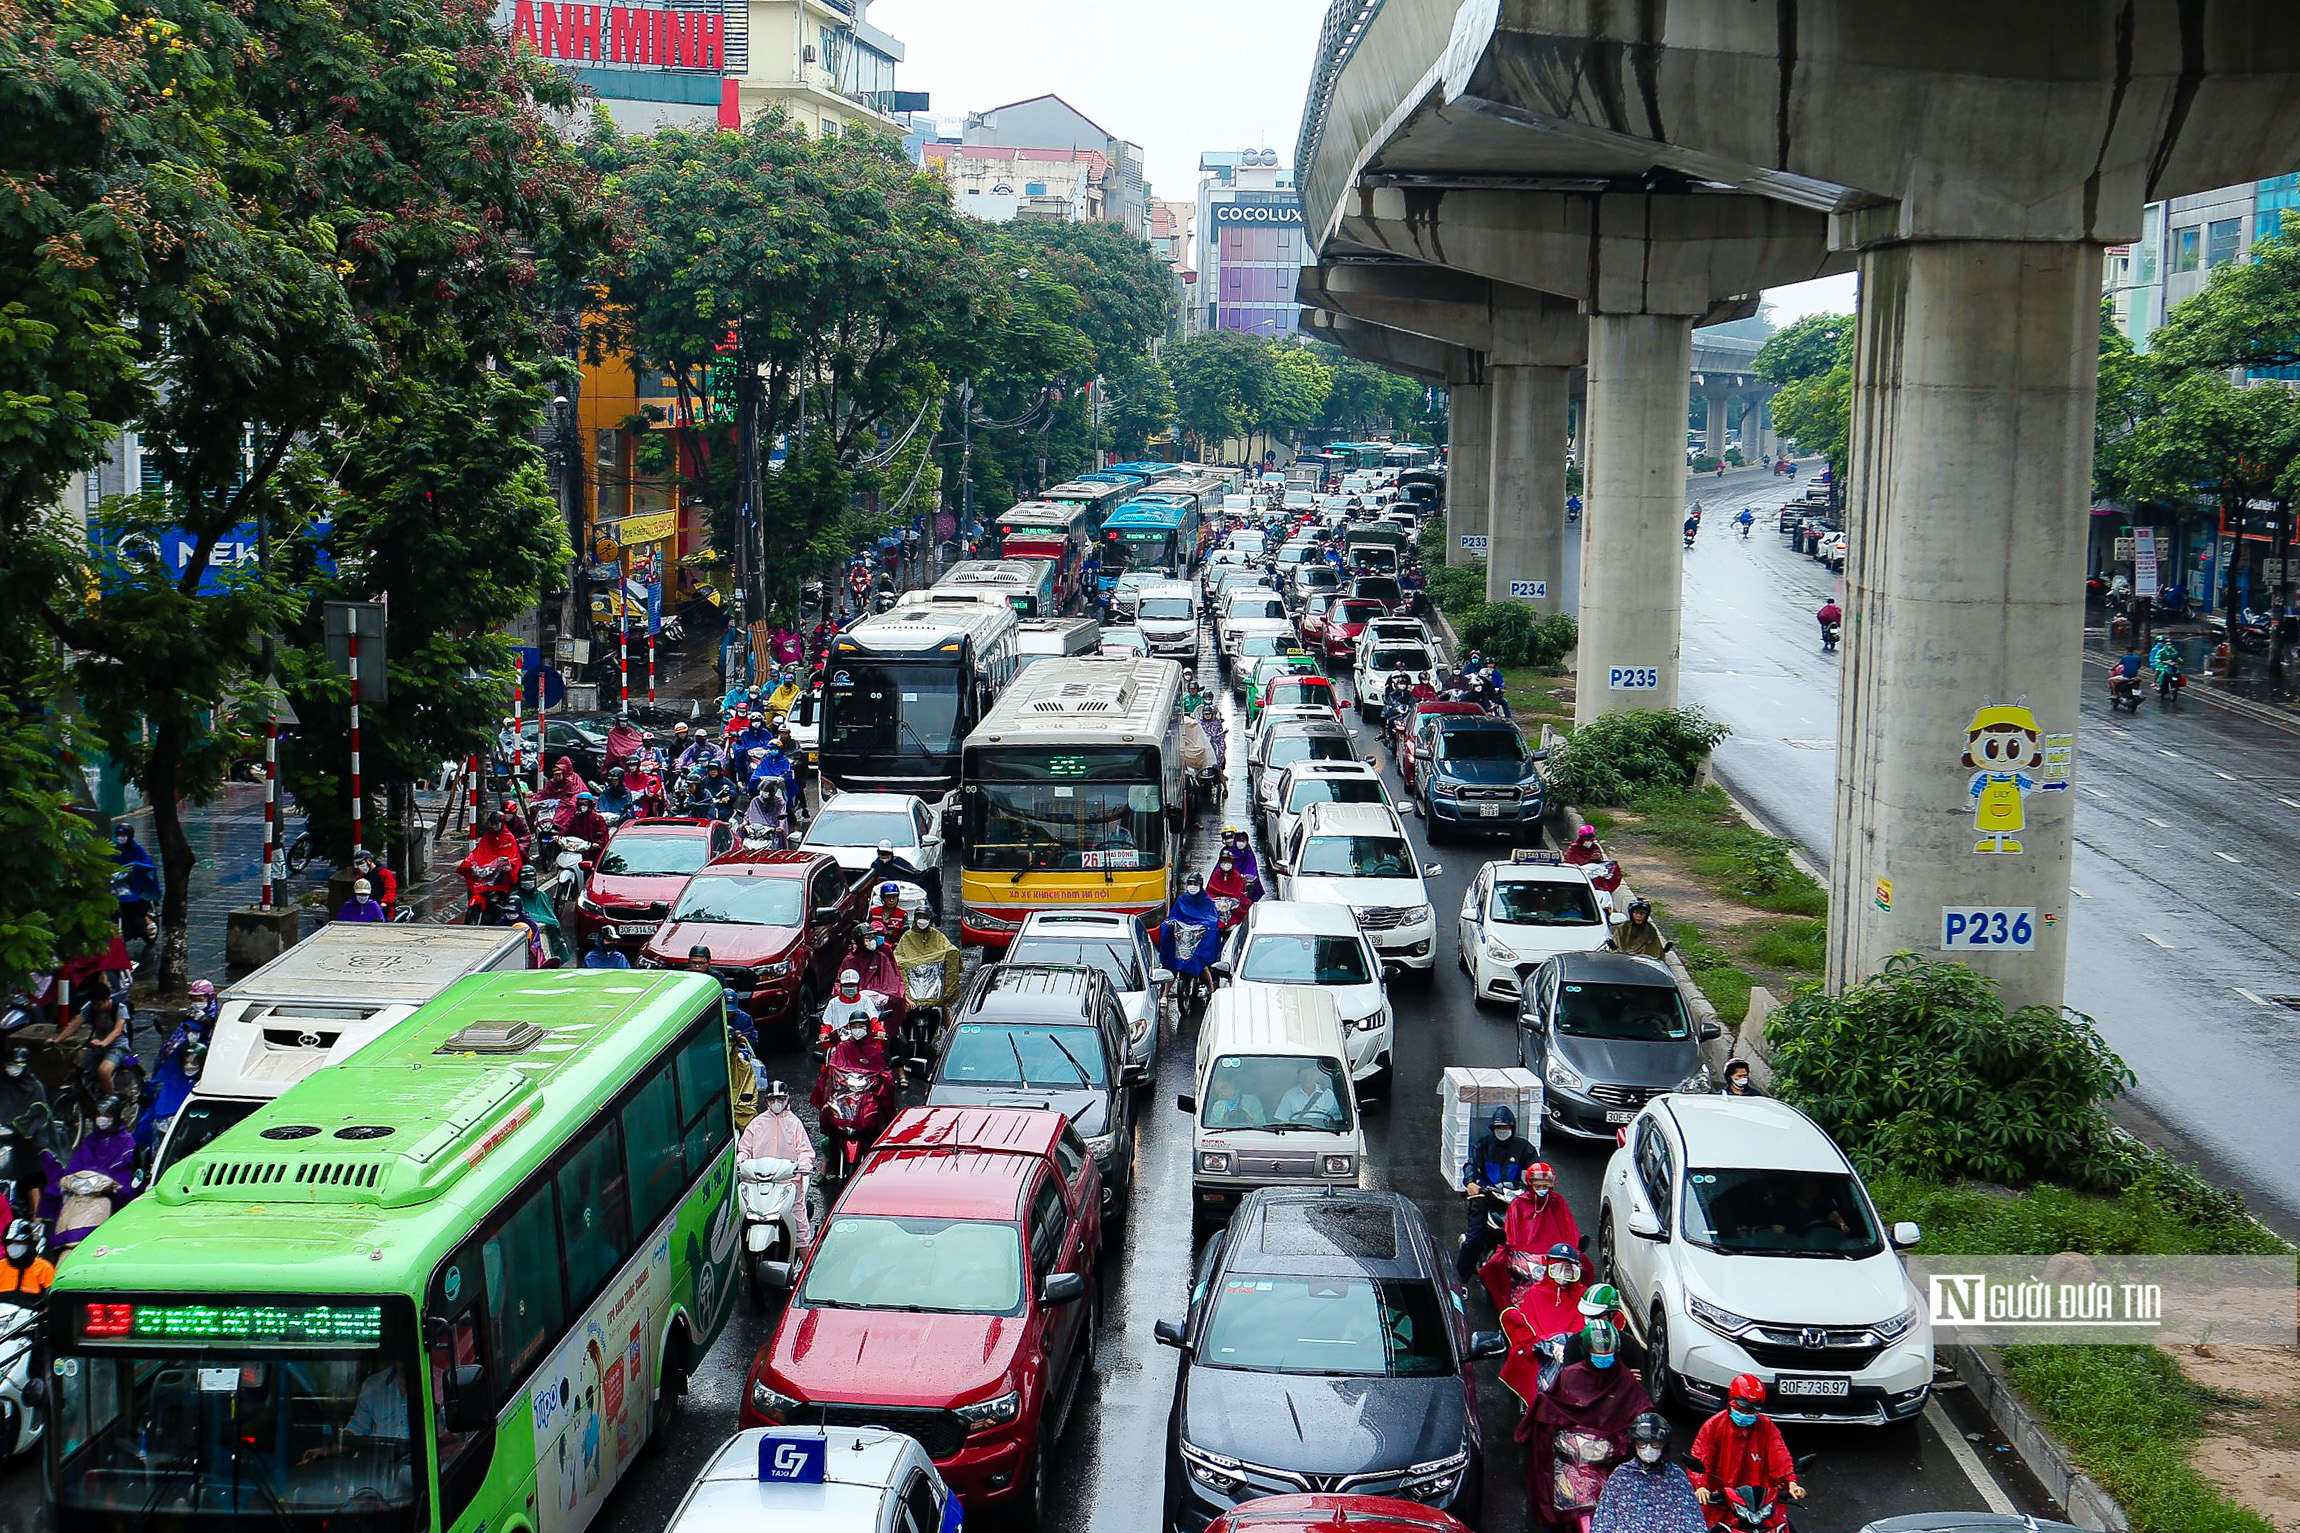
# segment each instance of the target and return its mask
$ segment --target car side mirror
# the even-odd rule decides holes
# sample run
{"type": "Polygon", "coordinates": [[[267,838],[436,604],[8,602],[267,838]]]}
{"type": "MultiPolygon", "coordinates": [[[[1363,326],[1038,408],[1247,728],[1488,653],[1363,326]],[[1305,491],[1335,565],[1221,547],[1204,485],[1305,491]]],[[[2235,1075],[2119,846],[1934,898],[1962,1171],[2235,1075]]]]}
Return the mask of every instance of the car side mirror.
{"type": "Polygon", "coordinates": [[[1042,1304],[1049,1307],[1057,1307],[1073,1303],[1083,1298],[1086,1293],[1086,1278],[1081,1273],[1061,1271],[1049,1274],[1043,1281],[1040,1288],[1040,1299],[1042,1304]]]}
{"type": "Polygon", "coordinates": [[[1551,752],[1544,749],[1529,752],[1527,759],[1532,762],[1537,763],[1545,762],[1550,758],[1551,752]]]}
{"type": "Polygon", "coordinates": [[[1195,1096],[1187,1093],[1176,1095],[1176,1109],[1195,1115],[1198,1106],[1195,1096]]]}
{"type": "Polygon", "coordinates": [[[1153,988],[1162,988],[1172,985],[1176,978],[1174,972],[1163,967],[1153,968],[1151,975],[1151,984],[1153,988]]]}
{"type": "Polygon", "coordinates": [[[1892,1228],[1891,1237],[1893,1245],[1899,1248],[1913,1247],[1921,1241],[1922,1233],[1919,1225],[1912,1221],[1897,1221],[1892,1228]]]}
{"type": "Polygon", "coordinates": [[[837,904],[817,906],[813,912],[813,919],[816,924],[833,924],[840,918],[841,911],[837,904]]]}
{"type": "Polygon", "coordinates": [[[458,1435],[480,1432],[494,1425],[495,1411],[484,1387],[485,1369],[478,1364],[465,1364],[448,1369],[443,1379],[443,1411],[445,1430],[458,1435]]]}
{"type": "Polygon", "coordinates": [[[1229,981],[1233,976],[1232,968],[1229,962],[1225,960],[1219,960],[1207,966],[1209,972],[1219,979],[1225,982],[1229,981]]]}
{"type": "Polygon", "coordinates": [[[1509,1351],[1509,1343],[1505,1332],[1494,1330],[1490,1331],[1473,1331],[1470,1338],[1469,1357],[1472,1361],[1506,1356],[1509,1351]]]}
{"type": "Polygon", "coordinates": [[[1153,1334],[1156,1341],[1160,1344],[1187,1351],[1184,1321],[1161,1319],[1154,1323],[1153,1334]]]}
{"type": "Polygon", "coordinates": [[[1443,870],[1442,865],[1433,862],[1424,865],[1422,871],[1427,876],[1433,877],[1442,876],[1443,870]]]}
{"type": "Polygon", "coordinates": [[[1714,1041],[1722,1036],[1722,1027],[1716,1023],[1702,1023],[1698,1032],[1700,1041],[1705,1042],[1714,1041]]]}
{"type": "Polygon", "coordinates": [[[1659,1241],[1662,1237],[1661,1226],[1656,1216],[1648,1209],[1633,1203],[1627,1215],[1627,1228],[1630,1234],[1636,1238],[1659,1241]]]}
{"type": "Polygon", "coordinates": [[[903,1060],[902,1069],[907,1078],[924,1083],[931,1070],[931,1061],[926,1058],[914,1056],[903,1060]]]}

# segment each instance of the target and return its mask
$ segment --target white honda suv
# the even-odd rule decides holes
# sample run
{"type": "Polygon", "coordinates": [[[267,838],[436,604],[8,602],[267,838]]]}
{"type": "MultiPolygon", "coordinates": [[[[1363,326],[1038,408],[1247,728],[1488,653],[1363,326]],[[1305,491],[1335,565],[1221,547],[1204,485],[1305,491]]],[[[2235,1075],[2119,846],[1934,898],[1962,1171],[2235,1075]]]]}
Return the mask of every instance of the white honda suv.
{"type": "Polygon", "coordinates": [[[1787,1421],[1880,1424],[1908,1419],[1925,1405],[1934,1371],[1928,1312],[1895,1251],[1919,1240],[1918,1226],[1903,1221],[1886,1233],[1857,1174],[1830,1137],[1797,1110],[1771,1099],[1669,1094],[1654,1098],[1624,1130],[1603,1180],[1599,1224],[1600,1259],[1646,1349],[1648,1391],[1664,1409],[1720,1410],[1733,1377],[1748,1372],[1767,1382],[1769,1415],[1787,1421]]]}

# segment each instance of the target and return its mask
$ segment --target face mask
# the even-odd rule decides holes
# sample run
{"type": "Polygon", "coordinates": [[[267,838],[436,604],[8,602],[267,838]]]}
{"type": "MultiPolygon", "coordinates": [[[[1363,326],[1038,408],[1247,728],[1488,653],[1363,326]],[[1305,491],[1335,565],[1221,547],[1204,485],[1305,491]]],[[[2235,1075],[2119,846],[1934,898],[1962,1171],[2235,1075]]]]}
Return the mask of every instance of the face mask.
{"type": "Polygon", "coordinates": [[[9,1078],[18,1078],[24,1073],[26,1066],[10,1062],[5,1068],[5,1072],[9,1078]]]}
{"type": "Polygon", "coordinates": [[[1235,865],[1232,860],[1225,858],[1218,863],[1219,870],[1227,872],[1233,870],[1235,865]]]}
{"type": "Polygon", "coordinates": [[[1603,1354],[1601,1355],[1592,1355],[1589,1360],[1592,1366],[1601,1369],[1609,1369],[1614,1366],[1616,1359],[1615,1354],[1603,1354]]]}
{"type": "Polygon", "coordinates": [[[1729,1409],[1729,1416],[1734,1425],[1746,1428],[1754,1425],[1757,1419],[1757,1414],[1753,1411],[1745,1411],[1737,1406],[1729,1409]]]}
{"type": "Polygon", "coordinates": [[[767,1109],[771,1114],[782,1115],[788,1113],[789,1105],[787,1099],[771,1099],[767,1104],[767,1109]]]}
{"type": "Polygon", "coordinates": [[[1491,1131],[1492,1136],[1497,1143],[1506,1143],[1513,1138],[1513,1129],[1504,1125],[1495,1125],[1491,1131]]]}
{"type": "Polygon", "coordinates": [[[1636,1457],[1643,1463],[1652,1464],[1660,1462],[1663,1450],[1659,1444],[1642,1443],[1635,1446],[1636,1457]]]}
{"type": "Polygon", "coordinates": [[[115,1120],[105,1116],[100,1116],[95,1120],[98,1131],[109,1131],[113,1129],[115,1120]]]}
{"type": "Polygon", "coordinates": [[[12,1261],[22,1262],[29,1253],[30,1247],[26,1245],[13,1243],[6,1246],[7,1254],[12,1261]]]}
{"type": "Polygon", "coordinates": [[[845,1034],[847,1041],[857,1043],[863,1042],[867,1034],[867,1029],[860,1027],[850,1027],[845,1034]]]}

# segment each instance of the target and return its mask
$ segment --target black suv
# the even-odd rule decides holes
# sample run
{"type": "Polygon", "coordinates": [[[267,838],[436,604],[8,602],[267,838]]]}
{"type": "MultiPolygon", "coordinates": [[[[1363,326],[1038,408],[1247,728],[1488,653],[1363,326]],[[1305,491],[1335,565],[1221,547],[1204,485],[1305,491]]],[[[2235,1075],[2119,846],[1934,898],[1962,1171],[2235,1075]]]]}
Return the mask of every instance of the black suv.
{"type": "Polygon", "coordinates": [[[1482,1445],[1472,1363],[1507,1353],[1503,1333],[1469,1331],[1458,1278],[1415,1205],[1393,1192],[1264,1188],[1250,1193],[1200,1258],[1186,1318],[1156,1322],[1155,1337],[1183,1353],[1168,1430],[1165,1517],[1169,1528],[1195,1533],[1244,1500],[1273,1495],[1335,1492],[1421,1501],[1475,1527],[1481,1493],[1482,1445]]]}
{"type": "Polygon", "coordinates": [[[1700,1045],[1720,1035],[1717,1023],[1695,1024],[1670,968],[1659,959],[1608,951],[1564,953],[1540,964],[1520,966],[1519,1063],[1544,1077],[1544,1111],[1547,1124],[1574,1136],[1609,1140],[1652,1097],[1678,1089],[1701,1092],[1712,1089],[1700,1045]]]}
{"type": "Polygon", "coordinates": [[[1128,1065],[1128,1035],[1123,1004],[1104,974],[1086,967],[1000,963],[981,966],[970,980],[931,1060],[912,1061],[912,1071],[930,1082],[924,1105],[1051,1109],[1065,1113],[1088,1146],[1100,1170],[1104,1213],[1121,1218],[1130,1198],[1133,1171],[1134,1085],[1147,1081],[1146,1067],[1128,1065]]]}

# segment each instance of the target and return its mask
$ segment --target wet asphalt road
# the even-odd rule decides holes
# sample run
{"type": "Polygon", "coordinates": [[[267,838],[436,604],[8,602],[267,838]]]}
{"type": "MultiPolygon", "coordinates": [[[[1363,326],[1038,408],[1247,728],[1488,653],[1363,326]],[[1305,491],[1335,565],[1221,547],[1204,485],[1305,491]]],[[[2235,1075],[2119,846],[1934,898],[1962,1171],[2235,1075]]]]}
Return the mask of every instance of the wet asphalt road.
{"type": "MultiPolygon", "coordinates": [[[[1181,1314],[1189,1270],[1189,1121],[1172,1103],[1186,1089],[1193,1039],[1188,1027],[1165,1036],[1138,1138],[1135,1203],[1120,1250],[1110,1254],[1097,1375],[1074,1413],[1054,1487],[1053,1533],[1159,1533],[1162,1523],[1165,1431],[1175,1376],[1175,1354],[1152,1340],[1153,1321],[1181,1314]]],[[[1423,856],[1443,869],[1428,880],[1440,921],[1439,962],[1429,985],[1402,979],[1391,990],[1399,1021],[1394,1097],[1368,1112],[1369,1182],[1411,1196],[1449,1246],[1463,1230],[1460,1201],[1440,1179],[1437,1085],[1445,1066],[1516,1064],[1513,1018],[1477,1007],[1455,959],[1452,918],[1480,861],[1503,852],[1460,843],[1429,849],[1418,818],[1406,822],[1423,856]]],[[[1819,1455],[1804,1475],[1812,1493],[1795,1520],[1805,1533],[1847,1533],[1878,1517],[1922,1510],[1981,1507],[1985,1500],[1940,1432],[1949,1415],[1959,1418],[1951,1432],[1981,1434],[1969,1451],[1992,1466],[2014,1505],[2043,1510],[1963,1395],[1950,1393],[1918,1423],[1887,1429],[1788,1429],[1794,1452],[1819,1455]]],[[[750,1358],[771,1332],[769,1322],[743,1303],[720,1341],[697,1369],[679,1426],[664,1450],[645,1458],[606,1504],[596,1525],[604,1533],[655,1533],[664,1528],[702,1463],[733,1428],[750,1358]]],[[[1510,1436],[1519,1411],[1488,1363],[1481,1365],[1480,1394],[1486,1453],[1484,1533],[1524,1533],[1531,1524],[1522,1480],[1523,1455],[1510,1436]]],[[[1610,1148],[1552,1140],[1543,1146],[1584,1229],[1595,1229],[1596,1189],[1610,1148]]],[[[34,1458],[0,1480],[0,1533],[43,1531],[34,1458]]],[[[769,1058],[803,1103],[813,1067],[803,1054],[769,1058]]],[[[1209,866],[1212,835],[1224,822],[1207,815],[1194,828],[1188,864],[1209,866]]],[[[1215,687],[1229,717],[1232,761],[1242,761],[1242,719],[1229,690],[1215,687]]],[[[1482,1295],[1472,1293],[1473,1325],[1495,1324],[1482,1295]]],[[[1380,754],[1379,734],[1360,728],[1361,754],[1380,754]]],[[[1673,1446],[1686,1449],[1697,1422],[1681,1418],[1673,1446]]],[[[1231,803],[1244,805],[1244,773],[1232,771],[1231,803]]]]}
{"type": "MultiPolygon", "coordinates": [[[[2290,1238],[2300,1233],[2300,1037],[2300,1014],[2274,998],[2300,995],[2300,734],[2191,698],[2167,711],[2148,701],[2137,715],[2109,714],[2102,668],[2088,664],[2080,711],[2067,1003],[2088,1014],[2137,1074],[2135,1130],[2191,1157],[2215,1179],[2242,1189],[2264,1219],[2290,1238]]],[[[1690,487],[1705,504],[1705,527],[1686,561],[1682,696],[1733,727],[1715,759],[1719,779],[1763,821],[1826,865],[1832,833],[1839,656],[1822,652],[1812,614],[1831,593],[1842,599],[1843,577],[1790,550],[1768,513],[1805,486],[1752,471],[1690,487]],[[1758,525],[1746,545],[1724,519],[1745,504],[1759,507],[1758,525]]]]}
{"type": "MultiPolygon", "coordinates": [[[[1152,1323],[1182,1313],[1189,1272],[1189,1120],[1172,1105],[1176,1093],[1186,1091],[1194,1036],[1186,1026],[1162,1039],[1159,1076],[1141,1116],[1134,1209],[1110,1266],[1097,1376],[1073,1417],[1054,1488],[1054,1533],[1158,1533],[1162,1526],[1165,1434],[1175,1375],[1176,1354],[1153,1341],[1152,1323]]],[[[1463,1228],[1458,1199],[1440,1180],[1437,1085],[1445,1066],[1516,1064],[1513,1022],[1508,1013],[1477,1008],[1455,959],[1451,920],[1479,863],[1494,852],[1463,843],[1428,849],[1419,819],[1406,820],[1424,859],[1443,869],[1428,881],[1441,924],[1439,963],[1429,986],[1402,979],[1391,988],[1399,1019],[1395,1096],[1367,1113],[1370,1185],[1392,1188],[1414,1199],[1449,1246],[1463,1228]]],[[[1893,1429],[1790,1429],[1793,1451],[1820,1455],[1806,1474],[1813,1495],[1797,1518],[1799,1528],[1837,1533],[1898,1512],[1985,1504],[1930,1420],[1893,1429]]],[[[696,1375],[680,1437],[617,1491],[597,1525],[608,1533],[653,1533],[662,1528],[696,1470],[733,1424],[748,1362],[771,1328],[745,1306],[696,1375]]],[[[1531,1525],[1522,1482],[1523,1454],[1510,1438],[1518,1409],[1486,1363],[1480,1388],[1486,1451],[1484,1533],[1523,1533],[1531,1525]]],[[[1543,1147],[1585,1229],[1595,1228],[1596,1188],[1610,1148],[1551,1141],[1543,1147]]],[[[1225,687],[1220,690],[1231,731],[1231,804],[1245,802],[1239,707],[1225,687]]],[[[1189,864],[1209,867],[1218,819],[1205,815],[1193,830],[1189,864]]],[[[811,1078],[806,1060],[774,1059],[801,1098],[811,1078]]],[[[1494,1325],[1482,1296],[1472,1295],[1473,1324],[1494,1325]]],[[[1381,753],[1378,732],[1360,729],[1361,754],[1381,753]]],[[[2007,1475],[2004,1486],[2023,1508],[2038,1503],[2007,1475]]],[[[1972,1451],[2000,1463],[2008,1456],[1989,1440],[1972,1451]]],[[[1688,1447],[1696,1421],[1681,1420],[1675,1446],[1688,1447]]],[[[1970,1412],[1961,1395],[1942,1397],[1952,1412],[1970,1412]]]]}

